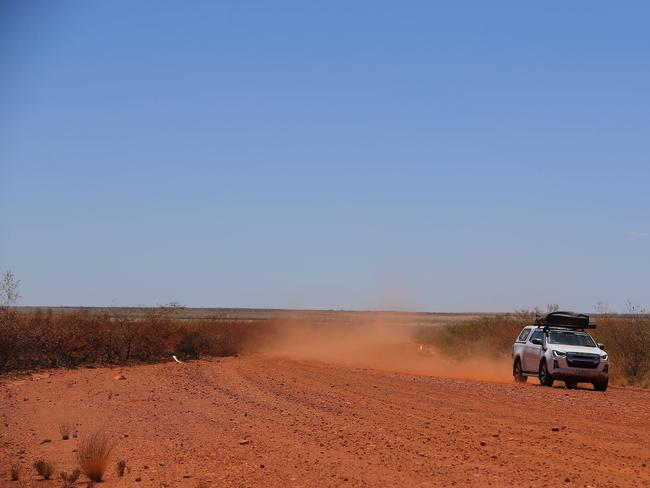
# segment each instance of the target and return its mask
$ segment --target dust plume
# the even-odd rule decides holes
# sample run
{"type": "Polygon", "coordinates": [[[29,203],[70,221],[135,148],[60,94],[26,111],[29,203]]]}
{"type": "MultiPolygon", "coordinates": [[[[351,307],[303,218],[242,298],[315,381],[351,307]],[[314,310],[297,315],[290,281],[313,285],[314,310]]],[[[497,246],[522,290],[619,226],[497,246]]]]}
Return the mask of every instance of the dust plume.
{"type": "Polygon", "coordinates": [[[309,360],[341,365],[460,379],[506,382],[512,381],[509,359],[483,356],[463,359],[455,359],[439,353],[432,344],[419,344],[413,340],[413,328],[397,324],[391,321],[383,321],[379,315],[371,321],[357,321],[345,324],[337,323],[314,324],[296,320],[287,320],[273,324],[270,330],[256,346],[253,352],[298,360],[309,360]]]}

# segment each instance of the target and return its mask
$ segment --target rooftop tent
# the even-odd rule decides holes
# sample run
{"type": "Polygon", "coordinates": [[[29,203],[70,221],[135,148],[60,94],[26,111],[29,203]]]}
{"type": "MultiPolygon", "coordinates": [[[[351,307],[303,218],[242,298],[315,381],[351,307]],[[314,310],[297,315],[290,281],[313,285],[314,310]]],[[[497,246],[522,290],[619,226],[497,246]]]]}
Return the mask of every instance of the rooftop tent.
{"type": "Polygon", "coordinates": [[[543,326],[553,327],[578,328],[582,329],[591,328],[595,328],[595,324],[589,324],[589,315],[563,311],[558,311],[556,312],[552,312],[539,317],[535,321],[536,325],[543,326]]]}

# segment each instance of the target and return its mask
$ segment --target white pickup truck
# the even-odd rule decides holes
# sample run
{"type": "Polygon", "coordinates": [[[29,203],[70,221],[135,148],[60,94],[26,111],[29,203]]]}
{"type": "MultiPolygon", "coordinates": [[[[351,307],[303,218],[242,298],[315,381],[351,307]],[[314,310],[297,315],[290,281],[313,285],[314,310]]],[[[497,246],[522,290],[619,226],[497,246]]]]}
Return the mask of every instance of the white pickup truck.
{"type": "Polygon", "coordinates": [[[550,313],[538,318],[533,325],[525,326],[516,339],[512,349],[513,375],[516,382],[525,382],[529,376],[537,376],[543,386],[552,386],[555,380],[562,380],[567,388],[572,389],[579,383],[591,383],[596,391],[606,391],[608,386],[609,368],[609,359],[603,344],[596,343],[586,329],[595,328],[587,315],[559,311],[550,313]]]}

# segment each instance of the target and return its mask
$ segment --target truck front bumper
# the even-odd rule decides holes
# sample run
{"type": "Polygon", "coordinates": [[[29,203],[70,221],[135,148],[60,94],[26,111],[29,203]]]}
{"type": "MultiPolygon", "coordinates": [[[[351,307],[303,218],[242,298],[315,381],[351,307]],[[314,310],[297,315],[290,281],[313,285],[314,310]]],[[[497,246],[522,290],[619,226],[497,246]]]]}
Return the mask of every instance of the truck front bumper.
{"type": "Polygon", "coordinates": [[[601,361],[596,368],[587,368],[571,367],[567,365],[566,359],[555,359],[549,367],[549,373],[554,379],[561,380],[571,380],[579,382],[601,382],[607,380],[609,375],[609,365],[608,361],[601,361]]]}

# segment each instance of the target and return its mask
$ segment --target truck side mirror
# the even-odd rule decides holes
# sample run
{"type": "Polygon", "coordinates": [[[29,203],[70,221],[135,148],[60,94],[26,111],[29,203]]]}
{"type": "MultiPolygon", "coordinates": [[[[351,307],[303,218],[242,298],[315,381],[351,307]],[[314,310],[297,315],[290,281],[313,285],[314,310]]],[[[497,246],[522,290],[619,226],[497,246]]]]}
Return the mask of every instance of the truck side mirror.
{"type": "Polygon", "coordinates": [[[537,345],[542,345],[543,342],[542,339],[538,338],[536,338],[531,341],[531,343],[537,345]]]}
{"type": "Polygon", "coordinates": [[[605,345],[603,343],[599,343],[597,344],[598,346],[601,350],[605,350],[605,345]]]}

